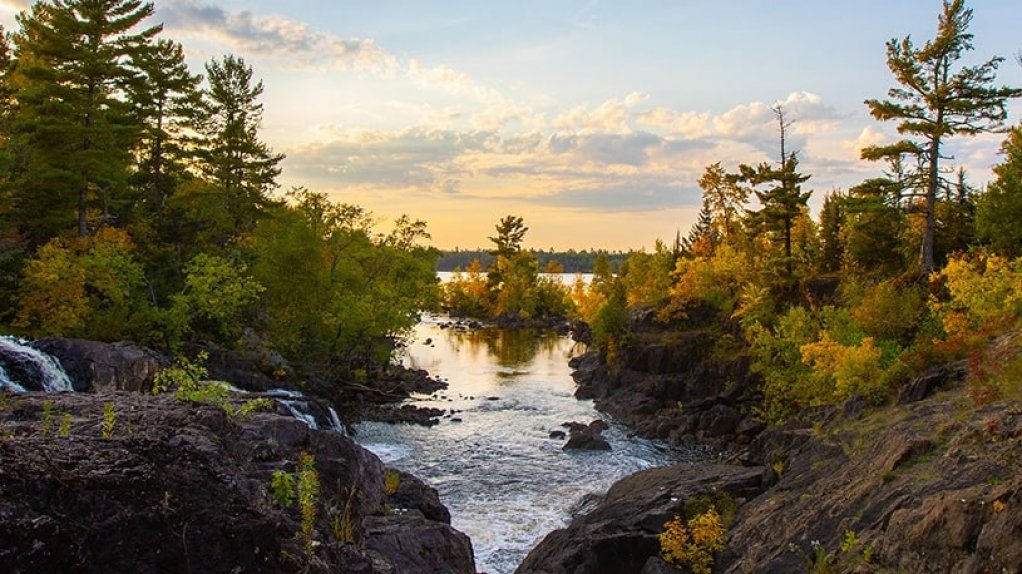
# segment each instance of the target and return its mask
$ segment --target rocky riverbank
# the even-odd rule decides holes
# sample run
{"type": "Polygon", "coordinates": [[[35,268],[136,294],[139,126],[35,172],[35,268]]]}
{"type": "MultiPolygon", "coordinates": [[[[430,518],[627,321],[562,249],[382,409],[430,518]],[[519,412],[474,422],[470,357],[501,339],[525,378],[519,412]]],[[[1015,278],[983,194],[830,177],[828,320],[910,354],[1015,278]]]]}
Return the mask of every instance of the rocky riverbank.
{"type": "Polygon", "coordinates": [[[760,435],[733,465],[680,465],[641,472],[617,483],[593,511],[575,519],[568,528],[550,534],[533,550],[517,572],[524,574],[658,572],[681,572],[661,559],[657,536],[671,517],[684,512],[694,499],[726,495],[737,510],[726,537],[726,550],[718,557],[714,573],[809,572],[909,572],[1022,573],[1022,405],[1012,400],[975,408],[964,390],[957,388],[911,404],[890,407],[866,414],[852,403],[847,410],[818,413],[816,422],[770,430],[760,435]]]}
{"type": "Polygon", "coordinates": [[[432,489],[410,474],[385,470],[379,459],[344,435],[327,397],[342,395],[348,416],[381,412],[414,392],[433,392],[444,386],[421,371],[396,369],[372,384],[350,384],[337,391],[318,381],[299,386],[295,370],[270,356],[266,361],[205,345],[188,350],[193,354],[204,351],[209,378],[227,382],[237,389],[225,407],[179,400],[170,394],[151,395],[156,372],[172,363],[168,358],[130,343],[109,343],[71,339],[44,339],[31,344],[52,358],[10,340],[1,364],[14,386],[29,393],[0,393],[0,571],[16,573],[72,571],[81,572],[476,572],[470,539],[450,526],[450,515],[432,489]],[[271,485],[276,472],[297,481],[300,457],[311,454],[320,487],[302,512],[271,485]],[[245,402],[268,397],[262,409],[243,415],[236,412],[245,402]],[[73,388],[76,392],[42,394],[44,380],[49,387],[73,388]]]}
{"type": "Polygon", "coordinates": [[[641,317],[633,318],[633,333],[613,367],[592,353],[574,363],[579,397],[594,397],[599,408],[644,434],[683,444],[709,443],[726,450],[726,465],[679,465],[641,472],[617,482],[593,510],[575,518],[567,528],[550,533],[530,554],[517,571],[522,574],[588,574],[685,572],[663,561],[658,537],[668,520],[712,499],[729,510],[725,547],[712,570],[719,573],[802,572],[1022,572],[1022,405],[1015,399],[977,406],[962,383],[967,369],[959,364],[936,368],[905,385],[896,403],[877,409],[860,400],[807,413],[785,427],[767,429],[748,415],[758,399],[756,379],[742,353],[722,353],[712,318],[696,316],[686,329],[659,330],[641,317]]]}
{"type": "Polygon", "coordinates": [[[761,398],[758,388],[761,380],[750,370],[751,359],[737,344],[735,349],[722,348],[721,341],[729,339],[727,324],[710,309],[693,307],[688,310],[686,320],[670,325],[662,325],[655,320],[652,312],[634,314],[630,320],[628,336],[617,351],[616,360],[611,364],[596,350],[572,360],[573,376],[578,386],[576,397],[595,400],[597,408],[633,428],[640,436],[666,440],[679,446],[712,445],[724,450],[737,450],[749,444],[764,427],[752,415],[752,408],[761,398]]]}

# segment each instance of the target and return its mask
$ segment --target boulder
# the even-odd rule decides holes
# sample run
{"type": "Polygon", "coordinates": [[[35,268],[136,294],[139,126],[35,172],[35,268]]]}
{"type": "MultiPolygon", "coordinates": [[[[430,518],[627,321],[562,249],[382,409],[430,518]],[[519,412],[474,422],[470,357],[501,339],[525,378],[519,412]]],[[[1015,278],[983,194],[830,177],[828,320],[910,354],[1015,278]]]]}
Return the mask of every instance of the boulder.
{"type": "Polygon", "coordinates": [[[150,350],[129,342],[107,343],[89,340],[60,338],[46,338],[35,342],[32,346],[52,356],[58,360],[71,380],[75,390],[80,392],[135,391],[151,391],[157,371],[170,363],[166,358],[150,350]]]}
{"type": "Polygon", "coordinates": [[[394,567],[394,572],[430,574],[475,574],[474,555],[470,539],[464,534],[443,523],[429,520],[416,510],[408,512],[369,517],[366,522],[367,535],[366,547],[369,552],[381,556],[394,567]]]}
{"type": "Polygon", "coordinates": [[[451,519],[450,512],[440,501],[438,492],[410,473],[391,469],[390,472],[397,472],[399,477],[398,487],[395,493],[388,496],[386,502],[389,507],[396,509],[416,510],[422,513],[427,519],[450,525],[451,519]]]}
{"type": "Polygon", "coordinates": [[[662,565],[655,563],[661,549],[657,536],[667,521],[683,511],[688,500],[700,496],[727,493],[736,499],[752,498],[763,491],[764,468],[759,467],[745,468],[733,466],[706,464],[680,464],[673,466],[638,472],[615,483],[600,504],[591,512],[575,518],[567,528],[552,532],[532,550],[517,570],[516,574],[617,574],[627,572],[664,572],[662,565]]]}
{"type": "Polygon", "coordinates": [[[611,446],[607,440],[602,436],[602,432],[609,427],[603,420],[596,420],[587,425],[575,422],[564,423],[564,426],[569,429],[570,435],[567,442],[562,448],[565,450],[611,450],[611,446]]]}

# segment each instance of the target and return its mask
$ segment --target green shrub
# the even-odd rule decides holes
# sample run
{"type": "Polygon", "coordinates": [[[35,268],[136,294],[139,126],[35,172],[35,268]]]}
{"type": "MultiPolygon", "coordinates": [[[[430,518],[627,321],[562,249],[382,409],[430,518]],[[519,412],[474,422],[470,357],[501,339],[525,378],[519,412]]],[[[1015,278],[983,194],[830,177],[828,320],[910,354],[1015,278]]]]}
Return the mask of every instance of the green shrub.
{"type": "Polygon", "coordinates": [[[293,505],[296,497],[296,487],[294,475],[282,470],[275,470],[271,476],[270,488],[272,501],[280,506],[289,507],[293,505]]]}

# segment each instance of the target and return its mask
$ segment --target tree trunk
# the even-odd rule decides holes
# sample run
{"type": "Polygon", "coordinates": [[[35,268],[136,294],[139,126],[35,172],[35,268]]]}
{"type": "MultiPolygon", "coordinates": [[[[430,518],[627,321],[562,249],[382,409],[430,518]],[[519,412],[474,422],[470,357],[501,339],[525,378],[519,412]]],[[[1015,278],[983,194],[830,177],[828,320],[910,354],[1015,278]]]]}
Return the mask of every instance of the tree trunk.
{"type": "MultiPolygon", "coordinates": [[[[929,152],[929,161],[927,183],[925,213],[926,220],[920,254],[920,268],[925,275],[933,272],[935,268],[934,246],[935,240],[936,213],[937,190],[939,182],[939,159],[940,139],[938,135],[932,140],[929,152]]],[[[942,113],[938,111],[937,122],[939,126],[943,120],[942,113]]]]}

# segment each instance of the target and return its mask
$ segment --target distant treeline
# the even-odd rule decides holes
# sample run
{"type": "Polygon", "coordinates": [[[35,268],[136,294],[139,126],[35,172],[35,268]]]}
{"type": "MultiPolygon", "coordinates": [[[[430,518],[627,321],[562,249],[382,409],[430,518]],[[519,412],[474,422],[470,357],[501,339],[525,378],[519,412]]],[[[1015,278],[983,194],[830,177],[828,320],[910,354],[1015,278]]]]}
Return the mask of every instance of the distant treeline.
{"type": "MultiPolygon", "coordinates": [[[[628,259],[629,253],[620,251],[612,252],[600,250],[591,250],[581,251],[569,250],[564,252],[536,250],[529,250],[539,261],[541,271],[546,268],[548,261],[554,261],[563,266],[565,273],[592,273],[594,262],[599,255],[604,255],[611,264],[612,268],[616,271],[623,262],[628,259]]],[[[437,263],[437,271],[453,272],[456,268],[465,270],[473,260],[478,260],[484,269],[494,262],[494,256],[485,250],[457,250],[451,251],[444,251],[437,263]]]]}

